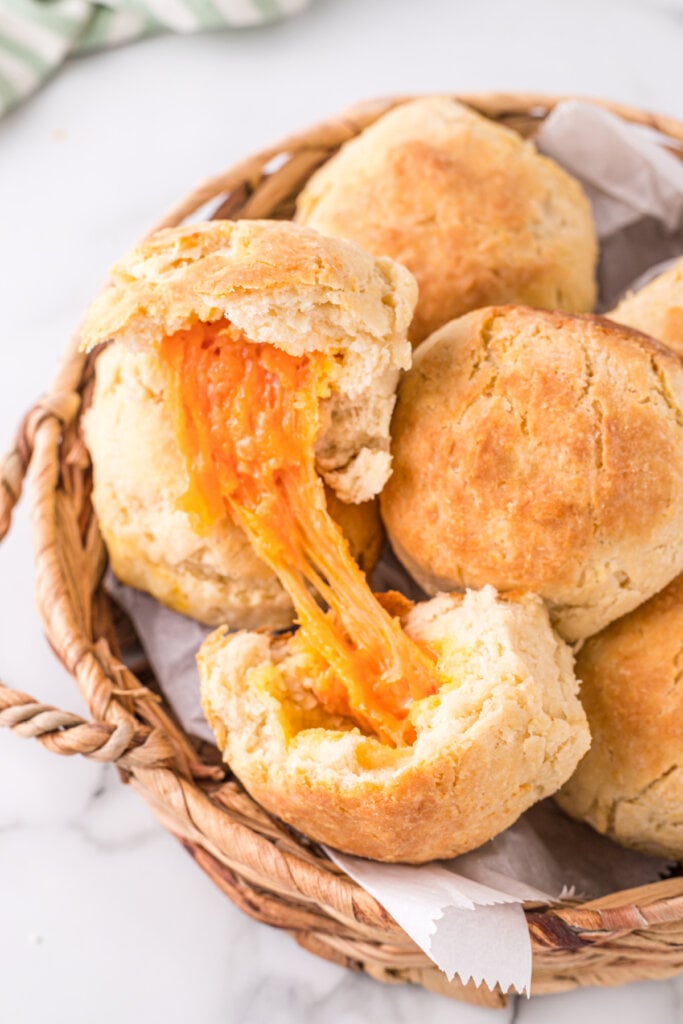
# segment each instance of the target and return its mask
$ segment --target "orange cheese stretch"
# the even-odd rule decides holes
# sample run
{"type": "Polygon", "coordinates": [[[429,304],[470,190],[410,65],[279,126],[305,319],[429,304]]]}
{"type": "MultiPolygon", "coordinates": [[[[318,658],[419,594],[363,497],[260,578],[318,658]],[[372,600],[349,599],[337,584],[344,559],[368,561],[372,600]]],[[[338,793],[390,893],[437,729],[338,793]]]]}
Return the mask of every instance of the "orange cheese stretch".
{"type": "Polygon", "coordinates": [[[330,712],[349,716],[391,744],[411,742],[414,735],[408,716],[409,702],[437,691],[439,682],[432,657],[416,645],[374,597],[341,532],[327,512],[323,485],[313,465],[319,403],[325,389],[327,357],[318,351],[296,358],[269,344],[253,344],[226,321],[211,325],[199,324],[163,340],[159,353],[168,375],[168,394],[173,407],[178,437],[189,470],[190,484],[183,506],[209,522],[223,514],[226,506],[248,535],[257,554],[275,571],[294,602],[300,627],[293,642],[313,660],[315,695],[330,712]],[[312,591],[321,597],[330,610],[323,611],[312,591]]]}

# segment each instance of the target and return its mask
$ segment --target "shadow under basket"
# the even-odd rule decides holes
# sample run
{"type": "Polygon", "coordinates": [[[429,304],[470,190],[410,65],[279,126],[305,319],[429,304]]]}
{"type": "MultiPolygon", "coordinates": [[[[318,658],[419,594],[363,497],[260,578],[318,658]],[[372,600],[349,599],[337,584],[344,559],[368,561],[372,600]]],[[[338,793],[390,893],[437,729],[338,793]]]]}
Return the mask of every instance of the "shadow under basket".
{"type": "MultiPolygon", "coordinates": [[[[112,605],[101,586],[107,558],[90,501],[91,469],[79,427],[79,414],[89,398],[94,360],[78,352],[78,338],[73,338],[47,395],[27,413],[0,473],[0,537],[6,535],[28,466],[32,463],[32,507],[39,611],[50,645],[78,685],[92,715],[91,722],[40,703],[25,694],[0,685],[0,722],[23,736],[35,737],[50,750],[112,763],[223,892],[253,918],[289,931],[301,946],[326,959],[384,982],[412,982],[438,993],[484,1005],[504,1006],[505,994],[447,979],[372,897],[335,867],[323,852],[260,809],[221,763],[218,751],[187,736],[173,718],[143,657],[128,658],[135,641],[130,625],[112,605]]],[[[533,995],[589,985],[615,985],[640,979],[663,979],[683,969],[683,876],[581,903],[524,908],[533,948],[533,995]]],[[[206,182],[177,204],[155,229],[198,217],[249,218],[291,218],[296,198],[309,176],[343,144],[407,96],[363,103],[330,120],[285,139],[206,182]]],[[[458,97],[488,117],[530,137],[560,98],[536,95],[483,94],[458,97]]],[[[656,128],[683,143],[683,123],[611,103],[600,103],[627,120],[656,128]]]]}

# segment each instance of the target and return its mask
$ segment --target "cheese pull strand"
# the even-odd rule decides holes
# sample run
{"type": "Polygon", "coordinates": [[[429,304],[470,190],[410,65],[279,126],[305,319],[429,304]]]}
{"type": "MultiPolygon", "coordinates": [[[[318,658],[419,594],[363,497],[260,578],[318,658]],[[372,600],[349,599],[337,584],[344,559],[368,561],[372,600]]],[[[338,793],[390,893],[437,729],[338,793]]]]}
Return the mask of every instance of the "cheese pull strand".
{"type": "Polygon", "coordinates": [[[182,505],[208,523],[229,511],[246,533],[259,557],[272,568],[293,600],[300,628],[293,642],[313,662],[313,688],[320,702],[332,713],[346,715],[393,746],[412,742],[415,734],[408,716],[410,702],[436,692],[440,683],[431,654],[416,645],[374,597],[363,574],[351,556],[346,539],[327,511],[323,484],[315,469],[314,454],[319,422],[319,405],[327,380],[328,357],[318,351],[297,358],[269,344],[253,344],[226,321],[209,326],[201,324],[164,339],[159,350],[166,372],[178,439],[187,464],[190,483],[182,505]],[[324,611],[315,595],[329,608],[324,611]]]}

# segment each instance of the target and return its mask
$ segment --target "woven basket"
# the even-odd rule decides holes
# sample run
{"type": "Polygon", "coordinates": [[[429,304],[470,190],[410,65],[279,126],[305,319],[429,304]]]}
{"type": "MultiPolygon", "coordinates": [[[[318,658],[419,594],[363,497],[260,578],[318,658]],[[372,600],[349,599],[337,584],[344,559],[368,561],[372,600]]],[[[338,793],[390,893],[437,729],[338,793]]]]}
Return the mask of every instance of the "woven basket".
{"type": "MultiPolygon", "coordinates": [[[[325,958],[385,982],[412,982],[439,993],[485,1005],[503,1006],[505,994],[447,980],[375,900],[342,873],[317,849],[264,812],[226,771],[215,748],[195,742],[181,730],[160,696],[155,678],[139,651],[131,626],[111,604],[100,585],[107,560],[90,501],[91,470],[79,427],[79,411],[88,403],[94,360],[79,354],[75,337],[46,396],[28,412],[0,472],[0,539],[6,534],[27,468],[32,462],[32,505],[39,611],[51,646],[79,686],[94,721],[52,708],[0,684],[0,723],[60,754],[82,754],[98,761],[116,763],[123,781],[131,784],[221,890],[252,917],[290,932],[303,947],[325,958]]],[[[551,993],[583,985],[614,985],[638,979],[665,978],[683,969],[683,876],[576,905],[530,907],[525,910],[533,948],[533,994],[551,993]]],[[[178,224],[208,205],[209,215],[231,218],[291,217],[297,194],[312,172],[344,143],[405,97],[362,104],[329,121],[284,140],[201,185],[171,211],[157,227],[178,224]]],[[[485,95],[460,97],[487,116],[529,137],[560,98],[541,95],[485,95]]],[[[683,124],[612,103],[602,104],[628,120],[654,127],[683,143],[683,124]]]]}

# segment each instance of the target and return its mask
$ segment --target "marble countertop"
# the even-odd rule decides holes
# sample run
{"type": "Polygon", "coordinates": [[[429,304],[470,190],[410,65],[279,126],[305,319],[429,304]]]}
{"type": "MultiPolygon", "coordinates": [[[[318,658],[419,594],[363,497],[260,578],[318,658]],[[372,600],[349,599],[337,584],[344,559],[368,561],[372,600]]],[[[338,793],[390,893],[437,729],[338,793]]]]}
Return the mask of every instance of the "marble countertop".
{"type": "MultiPolygon", "coordinates": [[[[187,38],[162,37],[74,62],[34,99],[0,124],[0,300],[4,333],[0,390],[0,438],[7,444],[21,413],[44,387],[70,332],[110,264],[165,208],[199,179],[278,137],[368,96],[415,91],[531,90],[605,96],[683,118],[683,0],[604,0],[600,5],[584,0],[483,0],[469,4],[440,0],[319,0],[302,17],[270,28],[187,38]]],[[[36,743],[1,732],[0,737],[0,1020],[3,1024],[148,1022],[215,1024],[352,1024],[374,1020],[450,1022],[522,1021],[526,1024],[617,1018],[624,1024],[647,1019],[667,1024],[683,1021],[683,979],[512,1002],[506,1011],[490,1011],[454,1003],[409,987],[386,988],[312,957],[287,936],[251,921],[222,897],[111,768],[49,754],[36,743]]],[[[0,677],[10,685],[63,708],[84,711],[79,693],[46,647],[34,611],[28,514],[24,503],[0,555],[0,677]]]]}

